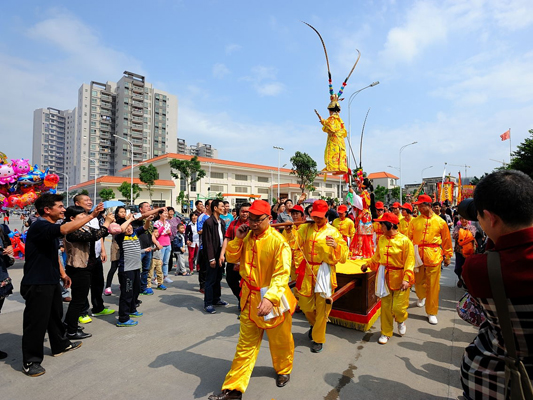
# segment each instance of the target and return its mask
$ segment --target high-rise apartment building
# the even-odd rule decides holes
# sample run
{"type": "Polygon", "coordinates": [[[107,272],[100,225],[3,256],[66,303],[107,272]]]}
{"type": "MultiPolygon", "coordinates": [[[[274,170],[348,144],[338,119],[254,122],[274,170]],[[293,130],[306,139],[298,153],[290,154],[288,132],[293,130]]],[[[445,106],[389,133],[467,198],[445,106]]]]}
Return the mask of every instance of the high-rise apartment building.
{"type": "Polygon", "coordinates": [[[210,144],[197,143],[196,145],[187,146],[185,139],[177,138],[177,153],[180,154],[191,155],[195,155],[201,157],[214,158],[218,158],[218,150],[213,148],[210,144]]]}
{"type": "MultiPolygon", "coordinates": [[[[149,83],[145,81],[145,77],[125,70],[123,77],[117,82],[108,81],[104,83],[93,81],[89,84],[82,84],[78,91],[78,106],[66,116],[66,127],[70,120],[72,131],[53,129],[58,141],[64,140],[61,151],[54,152],[54,160],[61,157],[64,161],[62,172],[67,174],[72,185],[92,179],[96,176],[113,175],[120,169],[130,164],[133,151],[133,162],[137,163],[167,153],[177,152],[177,97],[173,95],[155,88],[149,83]]],[[[39,119],[45,118],[41,108],[41,114],[36,110],[34,116],[34,160],[36,148],[44,141],[44,122],[39,119]]],[[[50,117],[49,119],[59,120],[59,117],[50,117]]],[[[51,161],[50,154],[47,161],[51,161]]],[[[57,110],[60,114],[65,112],[57,110]]]]}
{"type": "Polygon", "coordinates": [[[49,107],[38,109],[34,111],[33,128],[34,133],[32,151],[32,158],[31,162],[38,165],[40,169],[44,171],[48,170],[60,176],[60,183],[57,190],[62,191],[66,189],[66,183],[65,174],[68,175],[67,168],[68,163],[67,152],[67,143],[66,138],[72,136],[75,130],[76,122],[76,109],[72,110],[61,110],[49,107]]]}

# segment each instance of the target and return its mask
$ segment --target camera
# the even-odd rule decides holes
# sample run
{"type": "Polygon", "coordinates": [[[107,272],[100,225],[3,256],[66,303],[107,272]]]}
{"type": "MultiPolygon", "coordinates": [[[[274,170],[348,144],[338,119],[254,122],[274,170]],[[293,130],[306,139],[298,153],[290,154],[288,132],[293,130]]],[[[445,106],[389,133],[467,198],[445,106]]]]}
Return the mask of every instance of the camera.
{"type": "Polygon", "coordinates": [[[458,213],[464,218],[470,221],[477,221],[477,210],[473,198],[469,198],[469,199],[464,200],[459,203],[458,208],[458,213]]]}

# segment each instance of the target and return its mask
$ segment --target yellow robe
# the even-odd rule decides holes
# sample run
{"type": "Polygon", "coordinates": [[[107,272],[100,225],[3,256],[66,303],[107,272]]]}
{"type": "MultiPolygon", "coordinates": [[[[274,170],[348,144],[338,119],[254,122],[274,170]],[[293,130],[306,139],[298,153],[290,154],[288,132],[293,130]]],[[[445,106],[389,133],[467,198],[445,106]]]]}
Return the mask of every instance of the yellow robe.
{"type": "Polygon", "coordinates": [[[402,291],[400,289],[402,282],[407,281],[411,285],[414,281],[414,267],[415,263],[414,252],[414,247],[411,241],[407,237],[400,233],[389,238],[384,235],[380,238],[375,252],[368,265],[371,270],[375,271],[383,264],[386,268],[385,276],[388,287],[392,293],[388,296],[381,298],[381,333],[386,336],[391,337],[393,333],[393,322],[394,318],[398,323],[404,322],[408,316],[407,310],[409,305],[409,297],[410,289],[402,291]]]}
{"type": "Polygon", "coordinates": [[[324,171],[341,172],[348,172],[347,163],[345,139],[348,136],[342,120],[338,115],[334,114],[322,122],[323,124],[323,131],[327,133],[328,135],[324,156],[324,160],[326,165],[324,171]]]}
{"type": "Polygon", "coordinates": [[[331,282],[332,292],[337,286],[335,267],[337,263],[345,263],[348,257],[348,248],[346,243],[337,229],[327,223],[319,229],[316,224],[307,224],[297,231],[291,230],[292,236],[290,241],[296,241],[295,245],[299,247],[303,253],[304,261],[300,268],[303,268],[297,282],[302,284],[297,288],[299,295],[299,305],[312,327],[312,338],[315,343],[325,343],[325,334],[328,317],[331,310],[331,305],[327,305],[324,298],[314,292],[316,280],[316,276],[321,263],[325,262],[330,265],[331,275],[331,282]],[[337,248],[332,248],[326,244],[326,235],[331,237],[337,242],[337,248]]]}
{"type": "Polygon", "coordinates": [[[413,219],[413,217],[411,217],[408,222],[405,218],[400,219],[399,224],[398,231],[404,235],[407,236],[408,234],[408,229],[410,224],[413,219]]]}
{"type": "Polygon", "coordinates": [[[451,258],[453,251],[449,229],[445,221],[439,216],[432,213],[429,218],[421,215],[411,220],[408,230],[408,236],[414,245],[419,245],[418,249],[423,265],[418,268],[418,272],[415,271],[415,285],[417,297],[421,300],[426,298],[425,311],[430,315],[437,315],[439,303],[440,281],[441,270],[440,266],[443,260],[443,254],[447,259],[451,258]]]}
{"type": "Polygon", "coordinates": [[[344,220],[337,218],[334,220],[332,225],[338,230],[345,239],[347,238],[351,242],[355,234],[355,227],[354,223],[351,219],[346,217],[344,220]]]}
{"type": "MultiPolygon", "coordinates": [[[[376,235],[376,246],[379,241],[380,237],[384,234],[383,233],[380,222],[373,222],[373,228],[376,235]]],[[[381,219],[383,215],[382,213],[382,215],[377,218],[377,219],[381,219]]]]}
{"type": "Polygon", "coordinates": [[[222,389],[237,390],[244,393],[248,385],[257,357],[265,329],[269,340],[269,344],[273,365],[277,374],[290,374],[292,370],[294,354],[294,343],[291,331],[292,325],[292,314],[296,301],[288,286],[291,260],[291,252],[288,244],[281,234],[274,229],[270,227],[257,237],[251,232],[243,239],[236,238],[227,244],[226,258],[229,263],[240,263],[240,273],[243,280],[240,305],[241,309],[239,341],[231,368],[226,376],[222,389]],[[257,308],[261,301],[259,289],[264,287],[269,287],[264,296],[273,303],[274,307],[279,307],[281,296],[285,295],[291,307],[291,312],[287,312],[266,322],[263,317],[257,316],[257,308]]]}

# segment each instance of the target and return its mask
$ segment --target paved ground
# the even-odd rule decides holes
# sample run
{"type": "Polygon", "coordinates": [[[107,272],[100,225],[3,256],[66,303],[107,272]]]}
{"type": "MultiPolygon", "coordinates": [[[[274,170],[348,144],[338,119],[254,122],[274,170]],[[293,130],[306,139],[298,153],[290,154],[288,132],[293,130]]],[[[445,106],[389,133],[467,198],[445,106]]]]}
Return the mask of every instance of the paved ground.
{"type": "MultiPolygon", "coordinates": [[[[223,281],[223,298],[231,303],[231,307],[219,309],[216,315],[206,315],[202,310],[202,295],[198,292],[197,275],[176,278],[167,291],[156,291],[155,295],[142,297],[143,303],[139,310],[145,313],[135,328],[117,328],[115,315],[96,318],[85,329],[95,336],[84,341],[80,349],[57,358],[52,358],[46,341],[44,365],[47,372],[42,377],[30,378],[21,373],[21,342],[23,301],[18,293],[18,287],[22,274],[22,262],[9,269],[17,289],[17,293],[7,299],[0,317],[0,349],[9,353],[8,359],[0,360],[0,390],[2,399],[118,399],[150,397],[160,399],[204,399],[213,392],[218,392],[231,363],[238,337],[237,302],[223,281]]],[[[463,291],[455,287],[456,280],[452,268],[443,270],[439,322],[437,326],[429,325],[422,309],[415,307],[415,293],[411,294],[410,316],[407,322],[407,334],[403,337],[395,336],[384,346],[377,344],[380,320],[366,333],[328,324],[326,344],[321,354],[310,353],[307,335],[308,325],[302,314],[295,314],[293,330],[296,349],[294,367],[290,383],[282,389],[276,387],[266,336],[245,397],[249,399],[369,399],[457,399],[461,394],[458,368],[463,349],[475,336],[475,329],[458,318],[454,308],[463,291]]],[[[118,284],[114,283],[112,296],[104,298],[109,306],[118,309],[118,284]]]]}

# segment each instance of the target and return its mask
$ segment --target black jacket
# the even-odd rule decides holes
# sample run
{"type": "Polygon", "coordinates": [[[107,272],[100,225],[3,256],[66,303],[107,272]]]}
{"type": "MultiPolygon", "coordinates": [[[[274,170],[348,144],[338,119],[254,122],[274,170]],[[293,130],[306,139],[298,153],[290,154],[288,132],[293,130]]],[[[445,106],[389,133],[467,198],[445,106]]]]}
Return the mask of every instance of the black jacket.
{"type": "Polygon", "coordinates": [[[225,230],[225,222],[222,220],[217,221],[214,216],[210,216],[203,224],[202,233],[202,244],[203,248],[202,250],[205,254],[208,261],[215,260],[219,267],[219,258],[220,256],[222,243],[218,232],[218,226],[221,225],[222,237],[222,242],[224,238],[225,230]]]}

